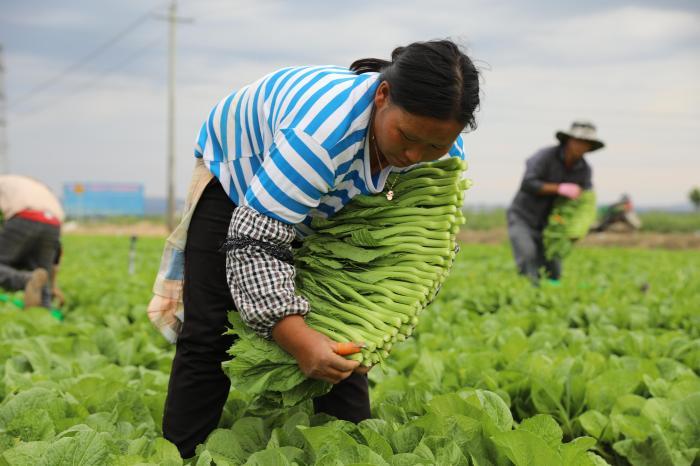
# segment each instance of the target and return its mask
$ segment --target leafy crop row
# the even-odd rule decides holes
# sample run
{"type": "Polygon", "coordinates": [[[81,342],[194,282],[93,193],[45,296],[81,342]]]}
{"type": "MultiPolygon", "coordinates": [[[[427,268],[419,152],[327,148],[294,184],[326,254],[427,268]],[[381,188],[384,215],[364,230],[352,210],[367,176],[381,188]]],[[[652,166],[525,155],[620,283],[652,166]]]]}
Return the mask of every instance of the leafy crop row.
{"type": "Polygon", "coordinates": [[[198,457],[183,462],[174,446],[162,438],[160,423],[173,351],[151,327],[144,312],[161,249],[161,240],[138,240],[136,275],[128,276],[128,238],[67,237],[61,281],[70,301],[63,323],[41,310],[18,311],[10,304],[0,304],[0,464],[29,464],[296,465],[555,465],[614,464],[690,466],[699,462],[700,428],[700,254],[694,252],[642,251],[615,249],[578,249],[569,257],[562,285],[534,288],[516,275],[507,248],[464,245],[451,275],[434,303],[426,310],[413,338],[395,346],[385,364],[370,371],[373,418],[358,425],[312,414],[310,402],[260,418],[243,394],[233,388],[219,427],[198,450],[198,457]]]}

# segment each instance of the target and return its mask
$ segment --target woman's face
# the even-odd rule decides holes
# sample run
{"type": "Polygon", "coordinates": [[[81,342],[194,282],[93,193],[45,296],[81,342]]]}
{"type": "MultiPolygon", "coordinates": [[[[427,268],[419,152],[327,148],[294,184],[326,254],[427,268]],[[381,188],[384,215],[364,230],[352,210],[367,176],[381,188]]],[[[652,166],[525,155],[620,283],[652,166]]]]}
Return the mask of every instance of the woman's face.
{"type": "Polygon", "coordinates": [[[568,146],[566,149],[575,159],[579,159],[583,157],[585,153],[589,152],[592,148],[592,144],[588,141],[571,137],[567,139],[566,145],[568,146]]]}
{"type": "Polygon", "coordinates": [[[377,145],[383,157],[382,166],[408,167],[417,163],[436,160],[447,153],[458,136],[463,129],[463,125],[454,120],[442,120],[431,117],[421,116],[409,113],[390,101],[388,83],[382,81],[375,95],[375,115],[374,128],[377,145]]]}

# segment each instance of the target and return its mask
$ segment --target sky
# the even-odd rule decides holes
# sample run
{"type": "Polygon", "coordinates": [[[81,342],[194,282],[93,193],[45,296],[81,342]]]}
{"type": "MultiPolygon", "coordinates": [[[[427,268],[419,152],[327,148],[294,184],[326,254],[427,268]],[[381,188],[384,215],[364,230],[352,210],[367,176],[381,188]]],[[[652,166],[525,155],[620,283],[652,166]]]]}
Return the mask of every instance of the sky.
{"type": "MultiPolygon", "coordinates": [[[[178,0],[176,83],[176,193],[184,198],[193,164],[193,146],[199,127],[218,99],[278,68],[295,65],[348,65],[359,57],[387,58],[395,47],[422,40],[450,38],[460,43],[481,70],[481,107],[477,115],[478,128],[464,136],[473,187],[467,194],[468,206],[508,205],[519,186],[526,159],[540,148],[555,144],[554,132],[567,129],[574,118],[593,121],[607,147],[588,156],[599,201],[612,202],[627,192],[639,206],[689,206],[688,192],[700,182],[700,1],[552,1],[390,0],[382,1],[178,0]]],[[[10,172],[38,177],[60,195],[64,182],[143,182],[148,198],[166,195],[167,86],[168,0],[22,0],[0,0],[0,27],[5,103],[6,141],[10,172]]]]}

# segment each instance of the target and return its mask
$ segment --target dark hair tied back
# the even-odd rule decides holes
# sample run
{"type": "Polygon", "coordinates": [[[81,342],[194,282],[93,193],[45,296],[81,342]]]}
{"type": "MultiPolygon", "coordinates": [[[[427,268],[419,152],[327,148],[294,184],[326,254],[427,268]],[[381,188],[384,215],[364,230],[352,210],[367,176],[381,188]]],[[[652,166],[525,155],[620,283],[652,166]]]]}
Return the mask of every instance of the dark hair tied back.
{"type": "Polygon", "coordinates": [[[384,68],[391,65],[391,62],[385,60],[373,58],[368,58],[364,59],[361,59],[354,61],[349,68],[357,74],[361,74],[369,72],[380,72],[384,68]]]}
{"type": "Polygon", "coordinates": [[[471,129],[476,127],[474,114],[479,105],[479,74],[471,59],[461,51],[458,45],[449,40],[436,40],[425,42],[416,42],[404,47],[398,47],[391,54],[392,61],[371,58],[361,59],[352,63],[350,69],[356,73],[380,72],[380,81],[388,81],[391,102],[414,114],[446,120],[452,119],[471,129]]]}
{"type": "Polygon", "coordinates": [[[392,61],[393,62],[395,62],[398,58],[406,49],[406,47],[398,47],[393,50],[391,55],[392,61]]]}

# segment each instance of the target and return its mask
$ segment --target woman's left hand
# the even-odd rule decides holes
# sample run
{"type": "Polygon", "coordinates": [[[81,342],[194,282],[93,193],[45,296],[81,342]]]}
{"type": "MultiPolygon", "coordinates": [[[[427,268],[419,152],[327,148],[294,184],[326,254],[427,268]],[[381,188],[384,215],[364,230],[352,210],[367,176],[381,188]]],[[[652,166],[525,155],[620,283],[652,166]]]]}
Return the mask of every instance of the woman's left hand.
{"type": "Polygon", "coordinates": [[[59,307],[62,307],[65,303],[65,297],[62,291],[58,286],[54,286],[52,290],[52,297],[54,298],[58,301],[59,307]]]}

